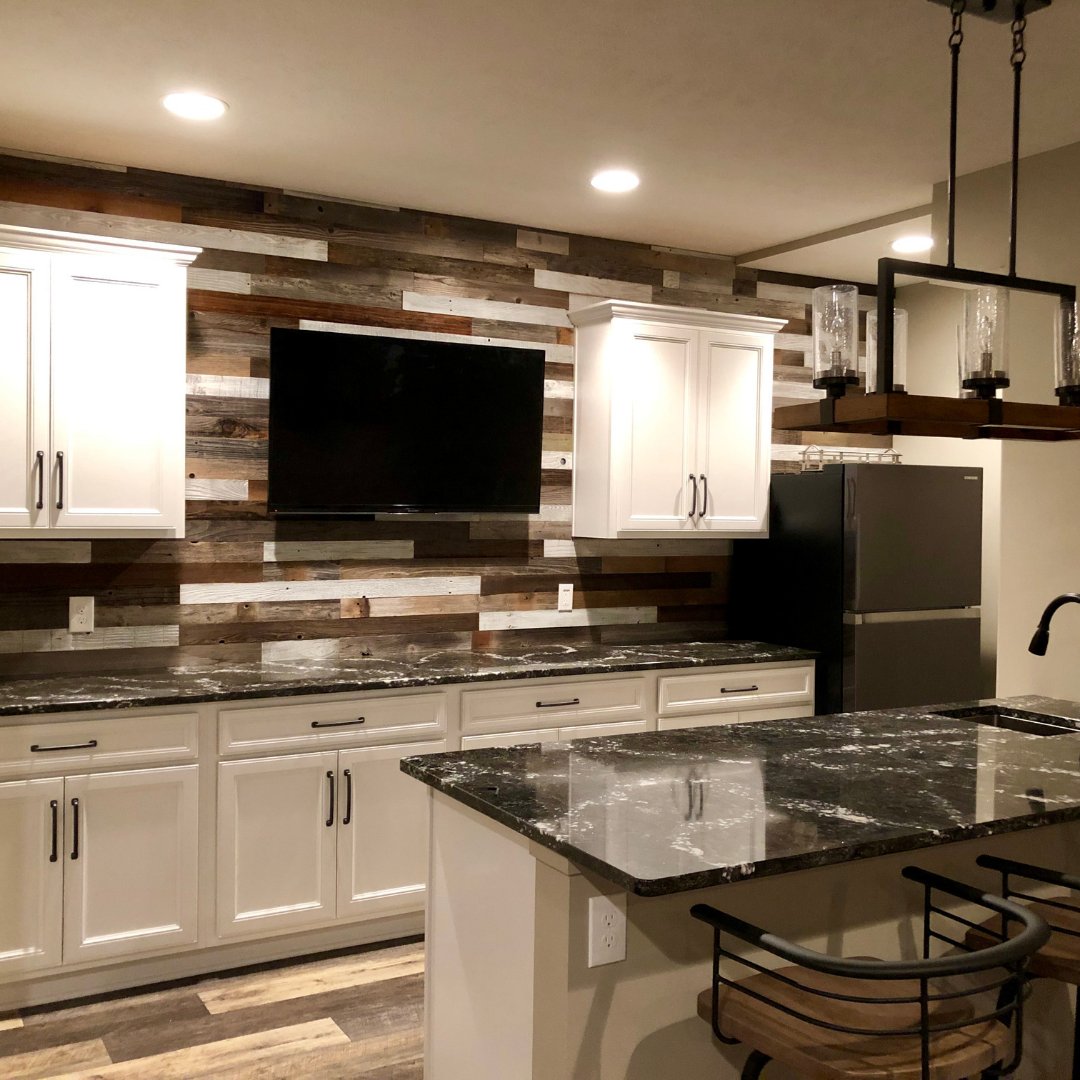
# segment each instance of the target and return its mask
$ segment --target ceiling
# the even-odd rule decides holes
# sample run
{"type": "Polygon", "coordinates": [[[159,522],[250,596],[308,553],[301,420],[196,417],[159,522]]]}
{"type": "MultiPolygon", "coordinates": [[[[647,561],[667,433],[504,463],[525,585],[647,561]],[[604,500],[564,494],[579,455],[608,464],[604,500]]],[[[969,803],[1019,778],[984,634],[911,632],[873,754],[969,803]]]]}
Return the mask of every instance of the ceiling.
{"type": "MultiPolygon", "coordinates": [[[[157,0],[6,0],[0,7],[0,145],[39,153],[111,162],[672,246],[737,254],[925,204],[945,168],[948,13],[925,0],[812,0],[473,0],[157,0]],[[225,119],[209,126],[180,121],[160,109],[163,93],[195,87],[223,97],[232,106],[225,119]],[[586,182],[595,168],[618,164],[638,169],[642,187],[627,196],[602,196],[586,182]]],[[[1079,4],[1059,0],[1030,19],[1025,99],[1025,155],[1080,140],[1079,4]]],[[[962,172],[987,167],[1009,156],[1008,27],[968,18],[963,68],[960,156],[962,172]]]]}

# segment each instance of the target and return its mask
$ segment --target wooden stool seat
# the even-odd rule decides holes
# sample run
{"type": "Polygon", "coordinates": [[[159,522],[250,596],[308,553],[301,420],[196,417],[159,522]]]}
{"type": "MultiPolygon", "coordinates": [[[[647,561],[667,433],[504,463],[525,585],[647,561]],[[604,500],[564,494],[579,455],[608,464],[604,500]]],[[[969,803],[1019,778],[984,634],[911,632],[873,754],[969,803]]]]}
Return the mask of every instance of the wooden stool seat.
{"type": "MultiPolygon", "coordinates": [[[[788,1015],[740,991],[723,987],[720,992],[718,1022],[722,1033],[789,1065],[812,1080],[917,1080],[921,1075],[921,1046],[919,1036],[859,1035],[832,1031],[788,1015]]],[[[918,1027],[918,1004],[864,1003],[829,1000],[784,984],[770,975],[758,974],[739,981],[738,985],[757,992],[771,1000],[827,1022],[871,1029],[918,1027]]],[[[983,1021],[949,1031],[937,1031],[930,1035],[931,1080],[968,1080],[993,1064],[1010,1058],[1013,1034],[997,1020],[983,1021]]],[[[777,970],[811,990],[881,998],[919,995],[918,980],[892,980],[875,982],[833,975],[793,966],[777,970]]],[[[931,1003],[930,1012],[936,1023],[959,1022],[973,1015],[969,998],[931,1003]]],[[[712,1022],[712,991],[709,987],[698,996],[698,1016],[712,1022]]]]}
{"type": "MultiPolygon", "coordinates": [[[[1080,935],[1080,907],[1070,906],[1068,910],[1034,902],[1025,902],[1025,906],[1040,915],[1050,924],[1052,933],[1048,943],[1030,957],[1028,968],[1029,974],[1080,986],[1080,936],[1060,932],[1061,927],[1080,935]]],[[[985,948],[1000,941],[1001,920],[995,916],[981,924],[979,928],[969,930],[965,937],[968,947],[977,949],[985,948]]],[[[1018,922],[1009,922],[1009,936],[1014,937],[1023,929],[1018,922]]],[[[1057,902],[1064,902],[1065,897],[1052,897],[1057,902]]]]}

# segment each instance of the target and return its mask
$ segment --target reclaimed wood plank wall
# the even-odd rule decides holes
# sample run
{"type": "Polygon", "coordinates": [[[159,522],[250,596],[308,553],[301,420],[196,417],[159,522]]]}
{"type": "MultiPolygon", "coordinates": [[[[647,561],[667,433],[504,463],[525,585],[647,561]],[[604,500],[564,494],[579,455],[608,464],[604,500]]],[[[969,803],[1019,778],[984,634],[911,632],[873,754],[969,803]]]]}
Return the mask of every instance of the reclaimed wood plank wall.
{"type": "Polygon", "coordinates": [[[368,206],[195,177],[0,156],[0,222],[87,233],[193,244],[205,249],[189,272],[186,540],[0,541],[0,674],[315,658],[393,652],[415,646],[468,649],[542,642],[620,641],[724,636],[730,545],[714,540],[608,542],[570,539],[574,335],[566,311],[604,296],[783,317],[790,321],[777,345],[780,378],[807,382],[809,281],[744,269],[725,257],[404,209],[368,206]],[[472,337],[534,345],[547,351],[541,511],[536,515],[377,516],[373,521],[274,521],[265,511],[269,331],[273,326],[472,337]],[[98,630],[87,636],[66,633],[68,596],[94,595],[98,630]],[[574,612],[555,612],[559,582],[575,584],[574,612]]]}

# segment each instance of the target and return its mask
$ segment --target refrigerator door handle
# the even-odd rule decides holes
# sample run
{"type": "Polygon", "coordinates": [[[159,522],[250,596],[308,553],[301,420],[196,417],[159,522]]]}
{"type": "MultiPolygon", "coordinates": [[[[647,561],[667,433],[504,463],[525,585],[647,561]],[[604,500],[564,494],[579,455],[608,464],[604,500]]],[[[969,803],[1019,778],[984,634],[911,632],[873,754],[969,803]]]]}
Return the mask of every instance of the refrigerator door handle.
{"type": "Polygon", "coordinates": [[[845,612],[843,616],[843,624],[853,626],[895,623],[952,620],[977,620],[981,618],[981,607],[973,606],[962,608],[928,609],[916,610],[869,612],[845,612]]]}

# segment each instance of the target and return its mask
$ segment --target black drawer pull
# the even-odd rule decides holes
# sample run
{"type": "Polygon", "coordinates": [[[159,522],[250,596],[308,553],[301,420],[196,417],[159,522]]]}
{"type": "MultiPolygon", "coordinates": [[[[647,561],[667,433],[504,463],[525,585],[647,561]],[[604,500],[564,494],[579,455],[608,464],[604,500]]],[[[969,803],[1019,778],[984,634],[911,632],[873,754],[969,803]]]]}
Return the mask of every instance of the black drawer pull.
{"type": "Polygon", "coordinates": [[[328,722],[312,721],[310,726],[314,729],[325,728],[334,728],[339,727],[360,725],[365,723],[366,717],[360,717],[353,720],[334,722],[328,722]]]}
{"type": "Polygon", "coordinates": [[[335,780],[335,773],[332,771],[327,771],[326,775],[329,785],[329,803],[328,816],[325,823],[328,828],[333,827],[335,819],[336,813],[335,780]]]}
{"type": "Polygon", "coordinates": [[[53,863],[58,862],[58,800],[50,800],[51,822],[51,852],[48,860],[53,863]]]}
{"type": "Polygon", "coordinates": [[[97,747],[98,743],[96,738],[83,743],[60,745],[48,745],[32,744],[30,748],[30,752],[46,752],[65,751],[85,749],[93,749],[97,747]]]}
{"type": "Polygon", "coordinates": [[[725,694],[730,693],[742,693],[751,692],[759,690],[758,685],[752,685],[747,687],[725,688],[721,688],[720,692],[725,694]]]}
{"type": "Polygon", "coordinates": [[[536,701],[536,707],[539,708],[568,707],[580,704],[580,698],[574,698],[572,699],[549,702],[536,701]]]}
{"type": "Polygon", "coordinates": [[[44,483],[45,455],[43,451],[39,450],[36,453],[36,464],[38,471],[38,490],[36,504],[36,509],[40,510],[44,508],[44,483]]]}
{"type": "Polygon", "coordinates": [[[65,507],[63,502],[64,494],[64,455],[62,451],[56,451],[56,459],[58,479],[58,493],[56,505],[56,510],[61,510],[65,507]]]}

